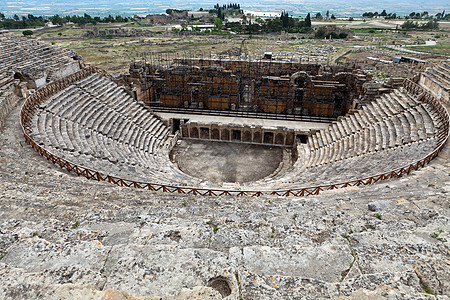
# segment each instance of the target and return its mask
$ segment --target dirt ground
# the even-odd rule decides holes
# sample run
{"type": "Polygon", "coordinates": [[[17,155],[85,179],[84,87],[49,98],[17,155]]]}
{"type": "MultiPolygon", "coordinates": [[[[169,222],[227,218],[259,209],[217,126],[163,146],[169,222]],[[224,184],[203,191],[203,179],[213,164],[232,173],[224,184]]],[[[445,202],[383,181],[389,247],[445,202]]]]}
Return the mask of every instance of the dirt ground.
{"type": "Polygon", "coordinates": [[[174,148],[173,153],[173,159],[182,171],[193,176],[214,182],[249,182],[258,180],[268,176],[274,172],[278,167],[283,159],[283,147],[248,144],[244,144],[229,142],[218,142],[187,140],[181,140],[181,143],[174,148]]]}

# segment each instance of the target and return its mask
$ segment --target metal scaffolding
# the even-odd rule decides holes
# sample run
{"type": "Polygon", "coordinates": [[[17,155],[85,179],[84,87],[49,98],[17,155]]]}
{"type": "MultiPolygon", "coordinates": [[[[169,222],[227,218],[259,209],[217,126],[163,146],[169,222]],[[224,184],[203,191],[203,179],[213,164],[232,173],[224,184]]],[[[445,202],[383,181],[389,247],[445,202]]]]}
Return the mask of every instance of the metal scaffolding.
{"type": "Polygon", "coordinates": [[[349,66],[324,66],[320,64],[307,64],[296,61],[279,61],[268,59],[253,59],[249,57],[236,59],[222,58],[213,58],[207,56],[193,57],[186,53],[183,57],[178,57],[158,54],[149,56],[149,60],[133,62],[130,66],[130,74],[126,81],[133,84],[138,90],[137,100],[155,108],[164,108],[201,110],[232,111],[272,114],[297,115],[333,118],[343,115],[352,107],[353,99],[357,98],[361,92],[362,85],[366,80],[365,74],[349,66]]]}

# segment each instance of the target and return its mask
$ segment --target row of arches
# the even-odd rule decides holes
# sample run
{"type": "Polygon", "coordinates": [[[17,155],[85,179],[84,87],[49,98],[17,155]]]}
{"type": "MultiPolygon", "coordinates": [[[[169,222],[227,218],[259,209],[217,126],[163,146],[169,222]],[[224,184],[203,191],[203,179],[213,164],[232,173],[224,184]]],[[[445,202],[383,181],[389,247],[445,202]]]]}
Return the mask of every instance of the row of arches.
{"type": "Polygon", "coordinates": [[[188,124],[182,128],[182,137],[186,138],[226,141],[249,143],[264,144],[287,146],[292,146],[294,141],[294,132],[289,130],[270,130],[259,128],[235,128],[225,127],[227,128],[219,127],[199,126],[196,125],[188,124]]]}

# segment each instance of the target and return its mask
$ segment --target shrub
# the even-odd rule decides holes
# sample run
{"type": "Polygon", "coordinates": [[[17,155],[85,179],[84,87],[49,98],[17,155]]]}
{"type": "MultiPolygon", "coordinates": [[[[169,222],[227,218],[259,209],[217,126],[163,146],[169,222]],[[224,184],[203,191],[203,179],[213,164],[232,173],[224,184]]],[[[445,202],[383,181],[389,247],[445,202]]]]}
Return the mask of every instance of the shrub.
{"type": "Polygon", "coordinates": [[[334,32],[330,32],[327,36],[327,38],[337,39],[339,38],[339,36],[336,32],[332,31],[334,32]]]}
{"type": "Polygon", "coordinates": [[[31,30],[26,30],[22,31],[22,34],[25,36],[29,36],[33,35],[33,31],[31,30]]]}
{"type": "Polygon", "coordinates": [[[316,31],[315,36],[317,38],[323,39],[325,36],[325,31],[326,30],[320,29],[316,31]]]}

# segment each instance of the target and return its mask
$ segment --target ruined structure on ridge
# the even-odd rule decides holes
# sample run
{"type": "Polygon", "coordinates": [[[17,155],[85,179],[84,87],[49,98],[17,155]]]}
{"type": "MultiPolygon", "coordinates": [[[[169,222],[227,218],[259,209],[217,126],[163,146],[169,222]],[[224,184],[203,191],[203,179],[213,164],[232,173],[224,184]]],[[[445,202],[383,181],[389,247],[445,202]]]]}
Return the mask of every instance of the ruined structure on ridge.
{"type": "Polygon", "coordinates": [[[157,65],[141,62],[133,62],[130,66],[130,73],[124,78],[134,89],[135,99],[153,107],[163,107],[197,109],[214,110],[247,111],[265,113],[335,118],[345,115],[351,109],[355,107],[355,102],[361,97],[363,84],[372,78],[354,66],[336,66],[267,60],[227,60],[196,58],[179,58],[174,60],[172,64],[167,66],[157,65]]]}

